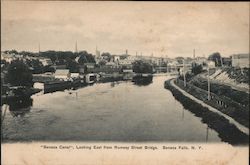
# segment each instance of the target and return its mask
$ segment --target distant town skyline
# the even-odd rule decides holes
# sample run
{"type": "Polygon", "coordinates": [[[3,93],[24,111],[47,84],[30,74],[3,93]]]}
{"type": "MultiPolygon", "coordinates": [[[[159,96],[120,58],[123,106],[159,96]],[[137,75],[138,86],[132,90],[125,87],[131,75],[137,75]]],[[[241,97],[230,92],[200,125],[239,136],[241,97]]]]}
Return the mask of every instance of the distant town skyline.
{"type": "Polygon", "coordinates": [[[222,56],[227,56],[239,53],[249,53],[249,2],[218,2],[214,3],[210,2],[118,2],[49,2],[50,1],[42,2],[27,1],[19,2],[15,1],[9,2],[3,1],[1,7],[2,14],[1,23],[1,40],[2,50],[30,51],[34,52],[52,50],[71,51],[75,51],[75,45],[77,40],[77,50],[85,50],[95,55],[96,45],[101,52],[109,52],[112,54],[124,54],[127,49],[129,54],[134,55],[138,52],[138,55],[161,57],[168,57],[172,58],[180,56],[187,57],[193,57],[193,50],[196,49],[196,56],[207,56],[215,52],[220,52],[222,56]]]}

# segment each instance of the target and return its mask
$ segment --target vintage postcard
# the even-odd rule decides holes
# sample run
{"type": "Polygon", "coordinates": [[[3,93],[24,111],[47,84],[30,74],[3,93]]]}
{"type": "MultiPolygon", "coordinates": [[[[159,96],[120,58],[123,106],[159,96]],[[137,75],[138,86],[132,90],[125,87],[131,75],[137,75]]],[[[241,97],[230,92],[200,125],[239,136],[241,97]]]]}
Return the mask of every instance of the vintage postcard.
{"type": "Polygon", "coordinates": [[[1,160],[3,165],[94,165],[134,165],[191,164],[203,165],[210,164],[248,164],[249,150],[249,16],[250,2],[169,2],[95,1],[3,1],[1,3],[1,160]]]}

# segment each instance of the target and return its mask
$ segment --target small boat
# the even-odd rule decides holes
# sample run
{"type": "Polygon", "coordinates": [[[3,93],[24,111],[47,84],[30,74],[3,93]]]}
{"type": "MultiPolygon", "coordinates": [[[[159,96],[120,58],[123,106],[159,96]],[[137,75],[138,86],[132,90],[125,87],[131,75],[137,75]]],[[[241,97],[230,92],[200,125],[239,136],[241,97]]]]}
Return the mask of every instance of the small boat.
{"type": "Polygon", "coordinates": [[[123,80],[132,80],[134,75],[133,73],[127,73],[123,75],[123,80]]]}
{"type": "Polygon", "coordinates": [[[71,86],[71,81],[50,81],[52,82],[48,82],[44,83],[44,93],[48,93],[57,91],[61,91],[67,89],[69,89],[71,86]]]}
{"type": "Polygon", "coordinates": [[[86,83],[88,84],[92,84],[96,82],[98,77],[98,75],[93,73],[88,73],[90,74],[86,74],[85,79],[86,83]]]}

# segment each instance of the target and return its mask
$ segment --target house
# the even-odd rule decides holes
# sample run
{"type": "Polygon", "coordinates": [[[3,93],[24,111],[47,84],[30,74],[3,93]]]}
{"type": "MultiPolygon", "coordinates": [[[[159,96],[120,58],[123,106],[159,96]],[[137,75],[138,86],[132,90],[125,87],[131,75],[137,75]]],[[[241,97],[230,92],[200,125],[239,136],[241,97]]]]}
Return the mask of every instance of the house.
{"type": "Polygon", "coordinates": [[[53,64],[51,60],[52,59],[46,58],[39,58],[39,60],[42,64],[44,66],[51,66],[53,64]]]}
{"type": "Polygon", "coordinates": [[[87,69],[91,69],[95,68],[95,65],[97,64],[93,63],[84,63],[84,67],[85,65],[87,69]]]}
{"type": "Polygon", "coordinates": [[[167,65],[167,71],[170,72],[176,71],[179,69],[177,68],[178,62],[173,60],[171,61],[169,61],[167,65]]]}
{"type": "Polygon", "coordinates": [[[95,70],[95,65],[97,64],[93,63],[84,63],[84,64],[79,66],[79,73],[83,74],[88,73],[94,72],[92,71],[95,70]]]}
{"type": "Polygon", "coordinates": [[[234,54],[236,55],[232,55],[232,66],[234,67],[245,68],[249,68],[249,54],[234,54]]]}
{"type": "Polygon", "coordinates": [[[114,62],[107,62],[106,65],[107,66],[111,68],[117,68],[118,66],[119,65],[114,62]]]}
{"type": "Polygon", "coordinates": [[[185,74],[189,73],[189,75],[192,71],[192,64],[190,63],[185,64],[187,63],[183,64],[185,65],[181,64],[179,64],[178,63],[177,68],[179,68],[179,72],[181,76],[182,75],[185,73],[185,74]]]}
{"type": "Polygon", "coordinates": [[[208,68],[211,69],[216,68],[215,63],[214,61],[208,60],[206,63],[206,65],[203,65],[203,70],[208,70],[208,68]]]}
{"type": "Polygon", "coordinates": [[[15,60],[15,57],[14,56],[9,54],[1,53],[1,59],[7,61],[5,62],[11,63],[12,60],[15,60]]]}
{"type": "Polygon", "coordinates": [[[65,80],[63,81],[69,80],[69,79],[71,75],[69,69],[57,69],[55,73],[56,74],[54,74],[56,79],[65,80]]]}
{"type": "Polygon", "coordinates": [[[113,62],[119,64],[120,58],[120,56],[116,55],[114,55],[113,58],[113,62]]]}
{"type": "Polygon", "coordinates": [[[75,78],[79,78],[80,74],[79,76],[79,73],[71,73],[70,77],[74,79],[75,78]]]}
{"type": "Polygon", "coordinates": [[[232,58],[230,57],[222,57],[222,60],[223,66],[231,66],[232,64],[232,58]]]}
{"type": "Polygon", "coordinates": [[[208,61],[207,64],[209,68],[215,68],[216,66],[215,67],[215,62],[213,61],[208,61]]]}
{"type": "Polygon", "coordinates": [[[202,66],[207,63],[207,59],[204,57],[197,57],[193,60],[193,64],[194,63],[198,65],[202,65],[202,66]]]}
{"type": "Polygon", "coordinates": [[[126,65],[123,65],[122,68],[122,72],[125,73],[133,73],[133,69],[132,64],[128,65],[130,64],[126,65]]]}

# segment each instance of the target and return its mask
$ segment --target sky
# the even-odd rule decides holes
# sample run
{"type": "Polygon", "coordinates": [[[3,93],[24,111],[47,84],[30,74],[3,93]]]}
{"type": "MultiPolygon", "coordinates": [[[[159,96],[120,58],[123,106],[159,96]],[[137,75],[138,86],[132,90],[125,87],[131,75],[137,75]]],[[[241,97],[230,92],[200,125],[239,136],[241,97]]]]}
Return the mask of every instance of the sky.
{"type": "Polygon", "coordinates": [[[197,56],[207,56],[215,52],[220,52],[222,56],[227,56],[238,53],[249,53],[249,16],[250,2],[136,2],[86,2],[76,1],[72,2],[66,1],[57,2],[49,1],[26,1],[22,2],[14,1],[2,1],[1,8],[1,50],[8,50],[12,49],[38,52],[39,42],[41,51],[52,50],[58,50],[63,51],[67,50],[74,51],[76,42],[79,50],[85,50],[91,53],[95,54],[96,45],[101,52],[109,52],[112,54],[124,54],[127,48],[129,54],[134,55],[137,53],[147,56],[151,55],[161,57],[179,57],[177,56],[189,57],[193,57],[193,50],[194,48],[197,56]]]}

